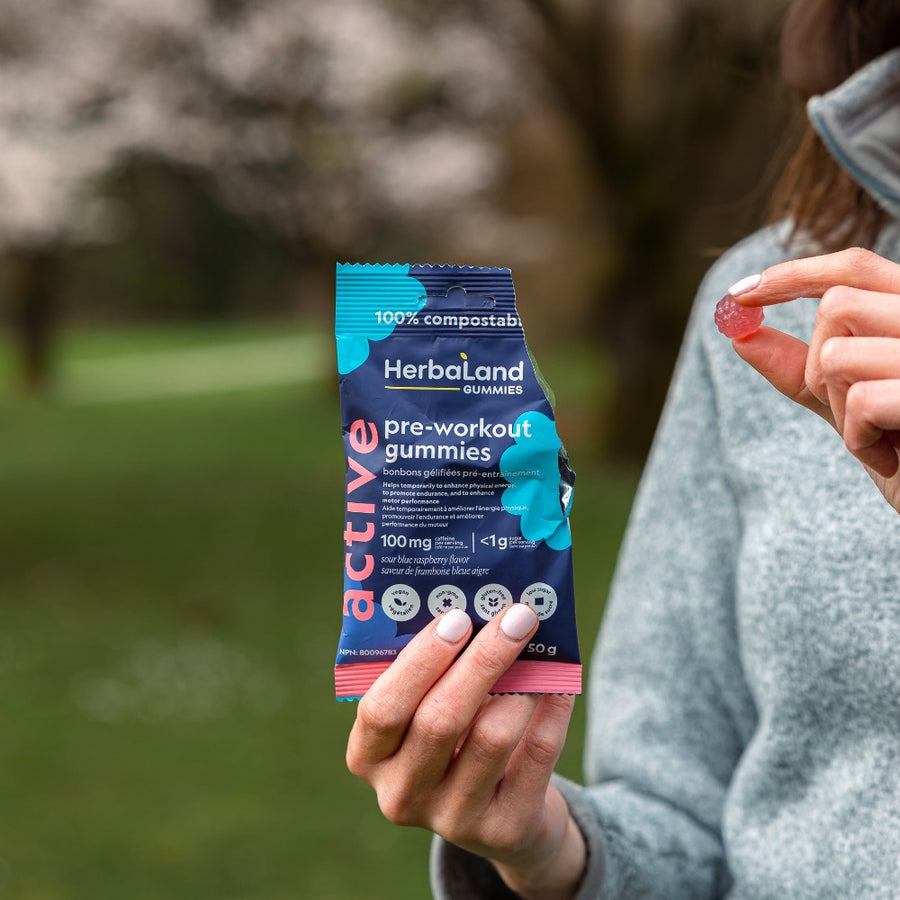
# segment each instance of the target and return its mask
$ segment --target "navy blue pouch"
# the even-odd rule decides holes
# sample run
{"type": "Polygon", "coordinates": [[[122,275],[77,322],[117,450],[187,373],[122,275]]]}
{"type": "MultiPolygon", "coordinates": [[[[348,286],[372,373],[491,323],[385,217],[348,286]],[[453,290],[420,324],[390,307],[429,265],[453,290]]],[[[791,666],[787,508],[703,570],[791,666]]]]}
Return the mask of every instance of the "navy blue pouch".
{"type": "Polygon", "coordinates": [[[581,693],[581,669],[575,620],[569,516],[575,479],[556,429],[549,389],[540,377],[527,348],[509,269],[420,265],[338,264],[336,276],[336,338],[346,470],[343,624],[335,667],[336,697],[358,699],[419,629],[453,607],[467,611],[477,630],[507,605],[517,602],[532,605],[541,621],[536,635],[491,692],[581,693]]]}

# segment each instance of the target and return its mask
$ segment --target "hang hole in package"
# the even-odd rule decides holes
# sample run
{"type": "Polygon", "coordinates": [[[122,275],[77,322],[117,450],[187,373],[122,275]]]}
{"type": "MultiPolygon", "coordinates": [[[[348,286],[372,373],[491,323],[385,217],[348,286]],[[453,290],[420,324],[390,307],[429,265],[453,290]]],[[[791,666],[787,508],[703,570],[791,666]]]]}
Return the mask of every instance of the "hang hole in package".
{"type": "Polygon", "coordinates": [[[511,603],[528,603],[539,616],[539,628],[523,652],[492,689],[492,693],[581,693],[581,668],[576,631],[569,518],[575,479],[557,432],[550,395],[529,354],[516,305],[511,270],[503,268],[419,265],[338,264],[336,276],[336,339],[346,471],[343,620],[335,667],[336,698],[359,699],[414,635],[436,617],[454,608],[464,609],[478,630],[511,603]]]}

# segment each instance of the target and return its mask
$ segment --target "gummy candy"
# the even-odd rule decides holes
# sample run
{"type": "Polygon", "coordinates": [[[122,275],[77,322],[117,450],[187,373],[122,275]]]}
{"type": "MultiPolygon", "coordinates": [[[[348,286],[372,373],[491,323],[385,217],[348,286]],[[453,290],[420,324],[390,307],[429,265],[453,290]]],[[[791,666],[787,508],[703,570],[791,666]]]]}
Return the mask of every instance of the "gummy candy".
{"type": "Polygon", "coordinates": [[[745,307],[737,303],[732,294],[726,294],[717,304],[715,310],[715,323],[721,333],[728,338],[737,339],[746,337],[758,330],[764,319],[764,311],[758,307],[745,307]]]}

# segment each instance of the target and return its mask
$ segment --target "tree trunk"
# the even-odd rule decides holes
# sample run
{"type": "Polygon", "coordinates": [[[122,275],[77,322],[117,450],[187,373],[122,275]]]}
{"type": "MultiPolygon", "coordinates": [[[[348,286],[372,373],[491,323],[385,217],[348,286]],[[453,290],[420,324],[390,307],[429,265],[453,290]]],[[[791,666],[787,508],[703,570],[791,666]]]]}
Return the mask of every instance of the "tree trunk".
{"type": "Polygon", "coordinates": [[[18,347],[20,382],[26,392],[35,395],[47,392],[51,384],[53,364],[53,343],[59,310],[58,293],[59,253],[56,248],[43,248],[13,251],[9,259],[10,283],[14,325],[18,347]]]}

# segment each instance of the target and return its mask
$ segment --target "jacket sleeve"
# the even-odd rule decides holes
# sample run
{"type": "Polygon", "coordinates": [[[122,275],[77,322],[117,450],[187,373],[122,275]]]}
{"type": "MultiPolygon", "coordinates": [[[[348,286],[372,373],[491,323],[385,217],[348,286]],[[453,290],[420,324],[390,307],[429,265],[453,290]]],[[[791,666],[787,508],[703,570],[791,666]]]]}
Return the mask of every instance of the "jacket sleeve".
{"type": "Polygon", "coordinates": [[[731,355],[729,343],[712,332],[712,303],[697,305],[627,529],[591,669],[588,741],[585,762],[588,787],[578,791],[579,801],[592,809],[593,842],[603,849],[603,897],[701,900],[724,895],[730,881],[721,838],[723,801],[736,763],[755,727],[756,713],[743,673],[734,610],[735,571],[741,540],[741,499],[730,477],[727,455],[720,440],[716,387],[703,337],[722,344],[715,349],[731,355]]]}
{"type": "MultiPolygon", "coordinates": [[[[698,900],[723,896],[730,883],[721,834],[724,797],[738,759],[756,726],[755,710],[742,670],[734,610],[734,574],[741,538],[741,493],[735,490],[720,440],[716,386],[704,341],[716,344],[716,353],[732,354],[728,341],[712,332],[712,298],[701,291],[683,346],[664,411],[630,517],[592,665],[589,687],[589,730],[585,761],[587,787],[557,780],[586,839],[590,862],[577,898],[646,898],[698,900]]],[[[504,896],[491,888],[452,880],[477,869],[488,879],[490,868],[437,840],[433,850],[433,888],[438,898],[504,896]]]]}

